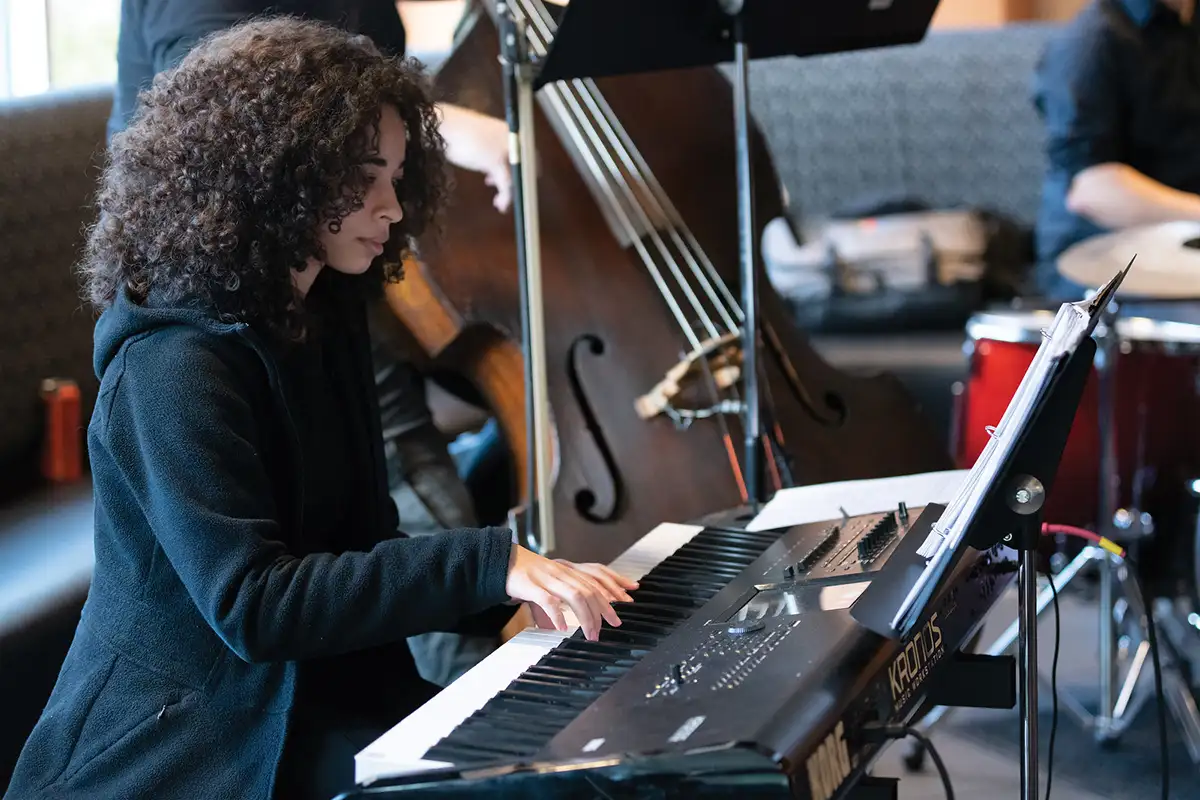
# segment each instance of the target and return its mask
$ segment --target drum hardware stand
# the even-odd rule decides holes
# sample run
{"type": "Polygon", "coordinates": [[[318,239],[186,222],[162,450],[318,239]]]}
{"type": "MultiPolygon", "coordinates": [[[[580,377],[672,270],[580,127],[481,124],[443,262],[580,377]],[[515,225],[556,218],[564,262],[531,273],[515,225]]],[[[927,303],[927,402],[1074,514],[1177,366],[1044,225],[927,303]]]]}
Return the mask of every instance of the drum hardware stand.
{"type": "MultiPolygon", "coordinates": [[[[1089,548],[1099,576],[1099,700],[1097,714],[1091,714],[1068,692],[1059,693],[1065,705],[1085,728],[1091,728],[1098,743],[1110,744],[1122,736],[1152,693],[1141,686],[1143,677],[1154,678],[1146,669],[1150,643],[1145,631],[1151,613],[1157,626],[1169,628],[1170,604],[1156,603],[1149,609],[1137,581],[1130,574],[1131,565],[1098,548],[1089,548]],[[1134,645],[1124,680],[1117,684],[1122,653],[1117,636],[1118,620],[1136,633],[1129,640],[1134,645]]],[[[1106,310],[1102,331],[1097,331],[1098,347],[1095,363],[1098,385],[1100,461],[1098,518],[1102,521],[1101,535],[1128,546],[1153,533],[1154,527],[1149,515],[1136,509],[1117,508],[1118,471],[1115,430],[1116,360],[1121,343],[1116,326],[1119,307],[1114,303],[1106,310]]],[[[1160,656],[1163,688],[1167,703],[1183,735],[1194,763],[1200,764],[1200,715],[1180,670],[1180,660],[1169,641],[1161,641],[1160,656]]]]}

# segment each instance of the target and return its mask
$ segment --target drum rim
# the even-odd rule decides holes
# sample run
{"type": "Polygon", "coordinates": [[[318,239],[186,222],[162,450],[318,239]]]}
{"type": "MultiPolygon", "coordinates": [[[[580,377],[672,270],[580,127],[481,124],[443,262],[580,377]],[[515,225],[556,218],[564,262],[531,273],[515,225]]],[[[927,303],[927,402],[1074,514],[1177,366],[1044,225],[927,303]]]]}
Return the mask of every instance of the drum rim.
{"type": "Polygon", "coordinates": [[[1165,320],[1142,316],[1118,317],[1116,328],[1120,339],[1125,341],[1169,345],[1183,345],[1200,347],[1200,325],[1170,320],[1165,320]]]}
{"type": "MultiPolygon", "coordinates": [[[[966,336],[971,342],[989,341],[1020,344],[1041,342],[1042,331],[1053,322],[1057,313],[1044,309],[978,312],[969,318],[965,327],[966,336]],[[1040,325],[1026,323],[1045,323],[1040,325]]],[[[1115,327],[1120,341],[1131,344],[1158,345],[1166,347],[1194,347],[1200,349],[1200,325],[1139,315],[1117,318],[1115,327]]]]}
{"type": "Polygon", "coordinates": [[[970,317],[965,327],[966,336],[973,342],[990,341],[1012,343],[1016,344],[1038,342],[1042,339],[1042,329],[1052,323],[1056,313],[1046,310],[1032,309],[1030,310],[1011,310],[979,312],[970,317]],[[1018,324],[1021,319],[1032,321],[1043,321],[1043,325],[1029,326],[1018,324]]]}

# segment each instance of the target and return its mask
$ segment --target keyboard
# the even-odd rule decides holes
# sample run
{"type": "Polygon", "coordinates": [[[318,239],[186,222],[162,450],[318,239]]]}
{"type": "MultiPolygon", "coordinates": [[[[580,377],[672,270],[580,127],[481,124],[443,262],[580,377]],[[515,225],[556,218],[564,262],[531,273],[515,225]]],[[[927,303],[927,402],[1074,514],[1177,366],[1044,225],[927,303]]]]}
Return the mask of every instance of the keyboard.
{"type": "Polygon", "coordinates": [[[851,618],[849,609],[896,550],[914,548],[944,507],[934,504],[910,509],[901,504],[897,509],[758,532],[748,531],[731,518],[659,526],[611,564],[642,582],[631,604],[618,604],[622,627],[604,627],[599,642],[587,642],[580,632],[524,631],[355,757],[359,797],[539,796],[790,797],[830,800],[861,779],[883,742],[860,734],[870,725],[908,723],[926,697],[932,677],[970,637],[1014,575],[1017,555],[1003,545],[974,554],[960,562],[910,636],[898,642],[874,634],[851,618]]]}
{"type": "MultiPolygon", "coordinates": [[[[450,760],[439,760],[437,744],[577,631],[577,626],[570,626],[567,632],[530,628],[520,632],[356,756],[356,783],[365,784],[386,776],[404,775],[454,765],[450,760]]],[[[714,594],[721,584],[710,571],[713,547],[733,537],[742,543],[737,561],[748,563],[746,555],[761,553],[776,537],[772,534],[726,534],[697,525],[662,523],[609,564],[616,572],[641,582],[636,595],[638,612],[626,611],[625,603],[618,606],[622,633],[638,631],[637,638],[645,642],[645,631],[665,632],[669,624],[684,617],[681,607],[652,602],[652,597],[661,600],[664,594],[674,603],[681,583],[694,579],[697,583],[686,590],[696,598],[688,604],[693,608],[705,594],[714,594]]],[[[733,576],[738,570],[730,565],[720,574],[733,576]]]]}

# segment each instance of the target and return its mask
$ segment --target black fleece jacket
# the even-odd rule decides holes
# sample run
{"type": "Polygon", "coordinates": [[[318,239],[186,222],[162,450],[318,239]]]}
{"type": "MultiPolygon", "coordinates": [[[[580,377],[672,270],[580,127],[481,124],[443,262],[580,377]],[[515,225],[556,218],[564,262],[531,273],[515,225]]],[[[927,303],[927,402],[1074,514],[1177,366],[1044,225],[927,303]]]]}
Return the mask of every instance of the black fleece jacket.
{"type": "Polygon", "coordinates": [[[21,756],[6,798],[115,797],[270,798],[298,683],[307,666],[339,658],[386,662],[387,686],[360,684],[349,692],[392,692],[378,703],[395,722],[428,696],[403,639],[432,630],[492,629],[512,614],[505,588],[512,533],[495,527],[410,539],[397,530],[396,510],[388,494],[363,305],[352,293],[330,290],[337,309],[334,344],[325,348],[354,412],[342,420],[352,458],[341,531],[304,532],[305,464],[276,348],[249,325],[224,323],[205,308],[134,302],[124,294],[100,317],[95,334],[95,369],[102,382],[88,437],[95,490],[96,560],[92,588],[55,689],[21,756]]]}

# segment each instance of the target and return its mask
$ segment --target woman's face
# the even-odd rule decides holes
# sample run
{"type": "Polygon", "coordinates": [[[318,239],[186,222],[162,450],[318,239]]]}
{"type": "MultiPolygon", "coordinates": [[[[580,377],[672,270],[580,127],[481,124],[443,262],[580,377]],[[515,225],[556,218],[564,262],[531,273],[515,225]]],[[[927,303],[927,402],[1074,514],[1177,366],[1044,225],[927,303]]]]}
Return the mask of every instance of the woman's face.
{"type": "Polygon", "coordinates": [[[319,238],[325,252],[327,265],[339,272],[350,274],[361,274],[369,268],[373,260],[383,252],[384,243],[389,239],[391,226],[401,221],[403,212],[396,193],[395,181],[402,177],[406,151],[406,128],[394,106],[386,105],[382,110],[379,124],[378,151],[370,154],[363,168],[367,179],[366,192],[362,207],[343,219],[337,233],[332,233],[327,225],[321,226],[319,238]]]}

